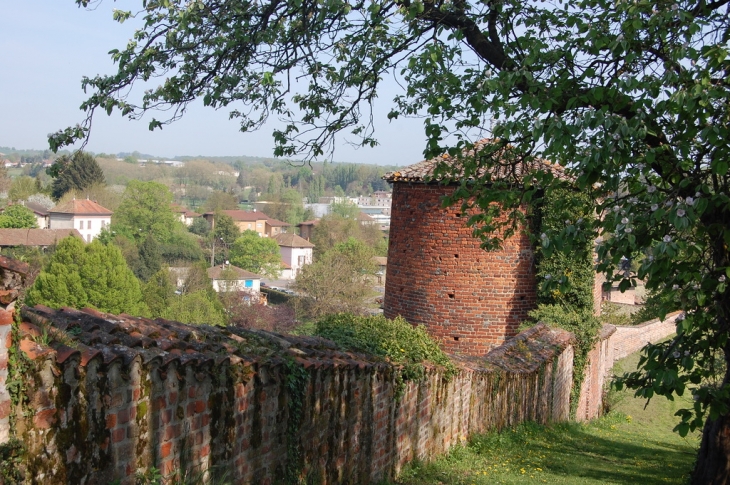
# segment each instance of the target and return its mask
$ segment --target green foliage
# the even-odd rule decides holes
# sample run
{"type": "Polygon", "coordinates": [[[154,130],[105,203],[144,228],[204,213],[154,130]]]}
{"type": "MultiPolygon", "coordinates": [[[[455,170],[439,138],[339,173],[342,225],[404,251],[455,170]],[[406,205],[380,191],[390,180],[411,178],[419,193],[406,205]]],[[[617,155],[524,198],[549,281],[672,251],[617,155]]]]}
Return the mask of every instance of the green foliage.
{"type": "Polygon", "coordinates": [[[201,208],[202,211],[207,212],[216,212],[222,210],[233,210],[238,209],[238,199],[232,194],[220,191],[214,191],[206,201],[201,208]]]}
{"type": "Polygon", "coordinates": [[[425,377],[425,369],[423,363],[428,362],[445,368],[447,377],[455,374],[457,370],[449,358],[428,334],[423,326],[413,326],[401,317],[390,320],[381,315],[373,316],[360,316],[344,313],[340,313],[327,316],[317,322],[316,335],[332,340],[344,350],[365,353],[385,358],[389,361],[402,366],[402,379],[420,381],[425,377]]]}
{"type": "Polygon", "coordinates": [[[667,312],[676,310],[681,308],[681,304],[675,291],[667,287],[662,287],[649,292],[640,310],[632,315],[632,324],[638,324],[664,316],[667,312]]]}
{"type": "Polygon", "coordinates": [[[238,227],[230,216],[223,214],[217,213],[215,217],[215,228],[212,232],[212,237],[217,240],[221,240],[226,245],[232,245],[241,235],[240,229],[238,227]]]}
{"type": "Polygon", "coordinates": [[[141,281],[146,282],[150,279],[151,276],[159,271],[162,266],[162,256],[159,245],[155,241],[151,235],[148,235],[139,247],[138,253],[139,255],[139,266],[135,269],[135,274],[141,281]]]}
{"type": "Polygon", "coordinates": [[[230,248],[229,256],[231,264],[240,268],[262,275],[277,278],[281,270],[281,257],[278,244],[273,239],[269,238],[260,237],[256,231],[246,229],[230,248]]]}
{"type": "Polygon", "coordinates": [[[600,321],[605,324],[620,326],[632,325],[632,316],[623,310],[618,304],[606,301],[602,304],[601,308],[600,321]]]}
{"type": "Polygon", "coordinates": [[[0,228],[37,228],[37,220],[33,212],[25,206],[16,204],[7,207],[0,216],[0,228]]]}
{"type": "Polygon", "coordinates": [[[13,180],[8,191],[8,199],[12,201],[20,201],[28,199],[28,197],[43,191],[41,187],[40,190],[34,178],[27,176],[19,176],[13,180]]]}
{"type": "Polygon", "coordinates": [[[294,225],[304,221],[307,213],[304,208],[302,194],[296,190],[287,188],[280,190],[274,194],[268,194],[261,198],[268,202],[262,210],[268,216],[288,223],[294,225]]]}
{"type": "Polygon", "coordinates": [[[568,188],[560,188],[546,194],[539,205],[538,217],[541,234],[537,257],[537,275],[539,287],[537,294],[538,308],[529,314],[534,321],[541,321],[553,327],[562,328],[571,332],[575,335],[573,383],[571,390],[571,413],[576,410],[589,352],[597,340],[597,336],[601,326],[600,322],[594,315],[593,289],[594,285],[593,250],[592,242],[586,238],[575,241],[570,252],[556,251],[547,235],[562,231],[566,227],[580,228],[593,224],[593,205],[587,195],[568,188]]]}
{"type": "Polygon", "coordinates": [[[172,296],[167,300],[167,307],[165,307],[159,316],[163,318],[190,324],[225,325],[226,320],[223,307],[215,296],[212,297],[208,292],[204,290],[172,296]]]}
{"type": "Polygon", "coordinates": [[[560,304],[540,304],[536,310],[530,312],[530,317],[536,321],[545,323],[551,327],[564,329],[574,334],[576,339],[574,347],[573,384],[571,390],[571,414],[574,415],[577,408],[581,385],[583,381],[586,366],[588,362],[588,354],[596,342],[601,326],[600,321],[594,316],[592,312],[585,309],[572,309],[560,304]]]}
{"type": "Polygon", "coordinates": [[[357,205],[353,203],[349,202],[345,202],[341,203],[335,203],[331,204],[331,213],[347,219],[356,219],[360,211],[357,205]]]}
{"type": "MultiPolygon", "coordinates": [[[[226,318],[224,309],[216,294],[213,290],[207,276],[203,275],[206,279],[196,284],[187,280],[176,294],[177,288],[169,269],[163,268],[154,274],[144,288],[144,300],[149,310],[150,316],[154,318],[158,317],[190,324],[226,325],[226,318]]],[[[200,274],[194,266],[188,273],[186,280],[196,279],[200,274]]]]}
{"type": "Polygon", "coordinates": [[[587,239],[574,243],[570,252],[555,251],[547,235],[558,233],[567,226],[579,228],[589,226],[593,223],[594,204],[586,194],[567,189],[559,189],[546,194],[541,203],[540,232],[546,237],[541,237],[537,257],[537,277],[541,285],[538,291],[538,304],[561,305],[576,311],[594,312],[593,292],[595,271],[593,261],[593,245],[591,240],[587,239]]]}
{"type": "Polygon", "coordinates": [[[197,238],[186,231],[178,225],[173,232],[171,232],[167,241],[159,243],[159,248],[163,261],[169,265],[187,264],[203,260],[203,251],[197,238]]]}
{"type": "Polygon", "coordinates": [[[201,236],[206,236],[210,231],[210,227],[208,222],[202,217],[196,217],[192,222],[190,226],[188,226],[188,230],[192,233],[201,236]]]}
{"type": "Polygon", "coordinates": [[[318,318],[324,315],[341,312],[363,313],[367,306],[366,298],[373,294],[372,276],[377,268],[372,260],[373,250],[360,241],[352,238],[338,244],[315,260],[314,263],[304,266],[296,277],[295,288],[303,294],[301,311],[309,318],[318,318]]]}
{"type": "Polygon", "coordinates": [[[170,300],[175,296],[176,286],[173,281],[171,273],[168,268],[163,268],[151,276],[143,289],[144,300],[150,312],[150,316],[155,317],[161,316],[166,309],[170,306],[170,300]]]}
{"type": "Polygon", "coordinates": [[[23,442],[15,437],[11,437],[7,442],[0,444],[0,483],[6,484],[17,483],[21,483],[23,478],[21,471],[21,466],[23,462],[26,451],[23,442]]]}
{"type": "Polygon", "coordinates": [[[301,430],[301,422],[303,417],[306,386],[310,376],[304,368],[290,357],[287,357],[285,363],[287,368],[286,387],[288,395],[287,404],[288,411],[287,430],[287,468],[286,472],[287,484],[298,484],[303,483],[302,470],[303,466],[303,462],[299,445],[298,436],[301,430]]]}
{"type": "MultiPolygon", "coordinates": [[[[14,321],[11,327],[11,345],[8,349],[8,358],[7,375],[5,386],[10,397],[10,403],[12,411],[10,417],[10,423],[11,429],[15,429],[18,416],[19,413],[26,413],[26,409],[29,404],[30,400],[27,383],[27,380],[36,369],[36,364],[29,358],[25,352],[20,349],[20,343],[22,339],[20,328],[21,319],[20,312],[15,312],[15,316],[14,321]]],[[[16,450],[8,449],[8,455],[15,455],[16,450]]],[[[23,301],[22,298],[17,301],[18,308],[22,306],[23,301]]],[[[4,473],[6,472],[0,464],[0,469],[4,473]]],[[[10,456],[10,464],[13,464],[13,460],[10,456]]]]}
{"type": "MultiPolygon", "coordinates": [[[[274,132],[275,155],[319,157],[333,146],[335,136],[345,130],[363,146],[375,146],[369,109],[385,76],[395,72],[405,88],[388,117],[423,116],[427,158],[448,152],[457,165],[456,173],[444,163],[436,175],[453,177],[460,182],[450,203],[460,203],[486,247],[493,248],[528,224],[520,209],[563,185],[552,170],[521,171],[544,158],[570,168],[578,188],[599,201],[597,221],[584,227],[571,224],[546,235],[547,246],[567,253],[602,235],[597,268],[624,289],[632,285],[632,278],[645,279],[649,291],[667,286],[686,313],[674,341],[650,347],[640,372],[625,381],[646,397],[694,392],[698,401],[681,415],[683,431],[730,416],[730,374],[715,387],[701,385],[713,372],[718,350],[730,360],[730,215],[730,137],[727,33],[730,28],[725,2],[641,2],[597,0],[568,0],[561,2],[414,2],[394,5],[381,1],[358,3],[305,1],[283,4],[268,1],[250,6],[249,15],[241,17],[238,3],[218,2],[200,10],[194,2],[146,2],[139,39],[112,53],[119,72],[83,80],[90,97],[82,107],[90,114],[99,108],[139,117],[149,109],[171,107],[169,119],[150,121],[153,130],[174,119],[192,98],[201,97],[205,105],[218,109],[236,101],[253,109],[232,112],[244,131],[260,127],[269,115],[289,118],[289,123],[274,132]],[[124,95],[133,83],[155,78],[167,80],[147,91],[137,105],[124,95]],[[647,254],[635,276],[615,271],[621,261],[638,253],[647,254]],[[305,84],[298,94],[287,96],[291,76],[305,84]],[[485,130],[494,142],[471,149],[485,130]],[[212,53],[209,39],[221,43],[212,53]],[[521,176],[492,177],[497,172],[521,176]]],[[[697,481],[711,482],[727,452],[716,434],[725,430],[720,424],[707,433],[697,481]]],[[[92,116],[84,124],[60,131],[49,138],[53,150],[87,136],[92,116]]]]}
{"type": "Polygon", "coordinates": [[[336,214],[329,214],[320,219],[319,223],[314,227],[311,241],[315,246],[314,251],[316,256],[323,254],[338,244],[346,241],[351,238],[359,240],[371,247],[382,246],[384,239],[383,233],[374,225],[361,225],[356,218],[349,218],[336,214]]]}
{"type": "Polygon", "coordinates": [[[138,243],[151,235],[157,242],[166,243],[171,239],[174,232],[184,231],[183,225],[171,208],[172,195],[166,186],[157,182],[144,182],[133,180],[127,185],[121,204],[112,216],[112,222],[115,230],[128,235],[138,243]]]}
{"type": "Polygon", "coordinates": [[[105,184],[105,178],[103,173],[93,155],[80,151],[76,151],[71,157],[64,155],[58,158],[51,167],[47,168],[47,173],[54,178],[52,183],[51,194],[53,198],[58,200],[67,192],[74,189],[80,191],[95,184],[105,184]]]}
{"type": "Polygon", "coordinates": [[[123,312],[138,315],[144,315],[148,310],[142,301],[142,295],[139,283],[127,265],[119,249],[112,245],[105,245],[96,240],[86,246],[79,238],[69,237],[60,241],[55,252],[48,263],[27,292],[26,301],[28,305],[42,304],[54,308],[65,306],[76,308],[90,306],[105,312],[118,314],[123,312]]]}

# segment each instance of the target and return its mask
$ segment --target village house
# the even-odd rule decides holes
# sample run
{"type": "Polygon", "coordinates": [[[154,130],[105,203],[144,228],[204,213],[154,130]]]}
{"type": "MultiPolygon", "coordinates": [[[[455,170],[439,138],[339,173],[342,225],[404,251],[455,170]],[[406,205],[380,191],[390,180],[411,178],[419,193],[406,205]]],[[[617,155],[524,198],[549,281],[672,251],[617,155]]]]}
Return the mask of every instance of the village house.
{"type": "Polygon", "coordinates": [[[171,207],[174,213],[178,216],[180,221],[187,226],[191,226],[195,218],[201,217],[201,215],[182,206],[176,204],[172,204],[171,207]]]}
{"type": "Polygon", "coordinates": [[[280,252],[284,266],[280,278],[292,280],[296,278],[301,268],[308,264],[311,264],[313,260],[313,252],[314,244],[296,234],[284,233],[278,235],[274,238],[279,246],[280,252]]]}
{"type": "Polygon", "coordinates": [[[318,218],[314,220],[304,221],[296,226],[299,230],[299,236],[308,241],[311,239],[315,227],[319,222],[318,218]]]}
{"type": "Polygon", "coordinates": [[[213,288],[216,292],[231,292],[235,291],[244,293],[244,299],[252,303],[265,303],[266,297],[260,292],[261,284],[261,276],[238,267],[228,264],[222,264],[207,269],[208,276],[211,280],[213,288]]]}
{"type": "Polygon", "coordinates": [[[102,230],[111,224],[112,211],[103,207],[94,201],[87,199],[74,199],[65,203],[55,207],[49,211],[50,216],[49,220],[51,229],[77,229],[84,241],[89,242],[98,237],[102,230]]]}
{"type": "MultiPolygon", "coordinates": [[[[223,210],[218,212],[231,217],[240,231],[251,230],[255,231],[262,237],[274,237],[279,234],[286,231],[286,227],[291,226],[288,223],[274,219],[261,212],[256,211],[232,210],[223,210]]],[[[202,215],[209,224],[212,231],[215,227],[215,220],[216,212],[208,212],[202,215]]]]}

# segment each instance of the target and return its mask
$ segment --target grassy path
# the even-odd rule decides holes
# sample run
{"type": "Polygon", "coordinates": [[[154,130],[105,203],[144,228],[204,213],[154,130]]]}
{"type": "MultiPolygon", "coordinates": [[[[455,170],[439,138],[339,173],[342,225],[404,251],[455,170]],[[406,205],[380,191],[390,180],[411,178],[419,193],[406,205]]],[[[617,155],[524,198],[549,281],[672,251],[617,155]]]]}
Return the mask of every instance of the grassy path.
{"type": "MultiPolygon", "coordinates": [[[[530,484],[535,483],[570,484],[682,484],[686,482],[694,461],[700,435],[696,434],[683,438],[671,431],[678,419],[672,415],[684,403],[669,401],[663,398],[654,398],[645,409],[645,401],[633,398],[633,392],[622,391],[611,396],[615,409],[606,416],[586,424],[566,423],[546,427],[528,423],[512,430],[475,437],[467,446],[456,448],[449,455],[431,463],[412,466],[403,472],[397,483],[401,485],[431,484],[440,485],[530,484]]],[[[638,361],[637,354],[618,362],[616,373],[635,368],[638,361]]]]}

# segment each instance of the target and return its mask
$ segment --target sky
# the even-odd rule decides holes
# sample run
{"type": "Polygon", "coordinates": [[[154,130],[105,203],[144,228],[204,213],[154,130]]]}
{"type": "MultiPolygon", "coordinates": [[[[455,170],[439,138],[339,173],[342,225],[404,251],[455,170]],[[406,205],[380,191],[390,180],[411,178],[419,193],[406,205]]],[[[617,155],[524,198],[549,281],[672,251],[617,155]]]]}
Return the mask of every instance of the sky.
{"type": "MultiPolygon", "coordinates": [[[[111,19],[114,8],[133,10],[141,5],[141,0],[102,0],[91,10],[78,8],[73,0],[0,0],[0,145],[22,149],[47,149],[47,134],[81,122],[85,114],[78,108],[85,98],[81,85],[82,77],[113,73],[115,67],[108,53],[111,49],[124,47],[134,31],[133,23],[118,24],[111,19]]],[[[148,130],[149,115],[139,121],[128,120],[115,112],[110,118],[103,112],[95,116],[87,149],[99,153],[139,152],[166,158],[178,156],[273,156],[272,123],[253,133],[241,133],[235,120],[228,120],[228,110],[214,110],[199,103],[191,107],[183,119],[154,132],[148,130]]],[[[410,119],[388,120],[387,115],[396,86],[392,83],[386,85],[375,112],[376,137],[380,143],[379,147],[354,149],[341,140],[338,144],[332,159],[343,162],[407,165],[421,160],[425,142],[421,120],[410,119]]]]}

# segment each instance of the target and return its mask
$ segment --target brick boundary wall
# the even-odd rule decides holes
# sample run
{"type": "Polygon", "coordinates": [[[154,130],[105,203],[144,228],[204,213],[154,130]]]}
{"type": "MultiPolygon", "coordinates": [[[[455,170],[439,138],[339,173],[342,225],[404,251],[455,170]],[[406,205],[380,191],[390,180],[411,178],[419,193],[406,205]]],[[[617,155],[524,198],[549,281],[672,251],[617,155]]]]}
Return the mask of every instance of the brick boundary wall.
{"type": "Polygon", "coordinates": [[[9,349],[12,343],[11,338],[11,331],[13,320],[13,313],[4,310],[0,310],[0,444],[7,442],[10,435],[10,423],[11,397],[7,389],[6,384],[8,376],[8,371],[9,349]]]}
{"type": "Polygon", "coordinates": [[[540,325],[519,335],[484,358],[458,358],[458,374],[448,381],[440,368],[429,368],[423,383],[407,383],[398,399],[395,366],[363,355],[338,352],[328,340],[204,326],[190,326],[172,322],[65,309],[57,311],[40,306],[33,309],[24,308],[20,347],[32,360],[37,370],[27,380],[30,412],[15,415],[17,426],[11,433],[22,439],[27,449],[25,467],[27,483],[134,483],[134,474],[156,465],[165,475],[184,467],[226,473],[236,483],[283,483],[293,474],[309,483],[371,483],[396,476],[403,466],[414,459],[428,460],[463,442],[470,434],[510,426],[528,420],[543,423],[568,419],[573,354],[571,334],[540,325]],[[43,327],[75,339],[70,347],[56,342],[47,348],[37,338],[43,327]],[[289,430],[291,403],[296,398],[302,407],[300,427],[289,430]],[[304,370],[301,396],[292,391],[291,365],[304,370]]]}
{"type": "Polygon", "coordinates": [[[606,381],[612,379],[611,371],[616,361],[642,349],[648,343],[656,343],[667,338],[676,332],[676,319],[682,312],[675,312],[666,316],[664,320],[656,319],[634,326],[624,326],[604,325],[598,341],[589,354],[576,414],[576,420],[589,420],[600,416],[603,412],[606,381]]]}
{"type": "Polygon", "coordinates": [[[521,232],[505,241],[501,251],[486,251],[480,247],[480,240],[474,237],[459,206],[442,207],[442,199],[456,190],[454,185],[394,182],[387,269],[383,307],[386,318],[394,318],[400,315],[413,325],[422,324],[447,352],[469,355],[484,355],[496,346],[517,334],[517,327],[527,319],[529,311],[536,307],[536,286],[533,248],[527,234],[521,232]]]}

